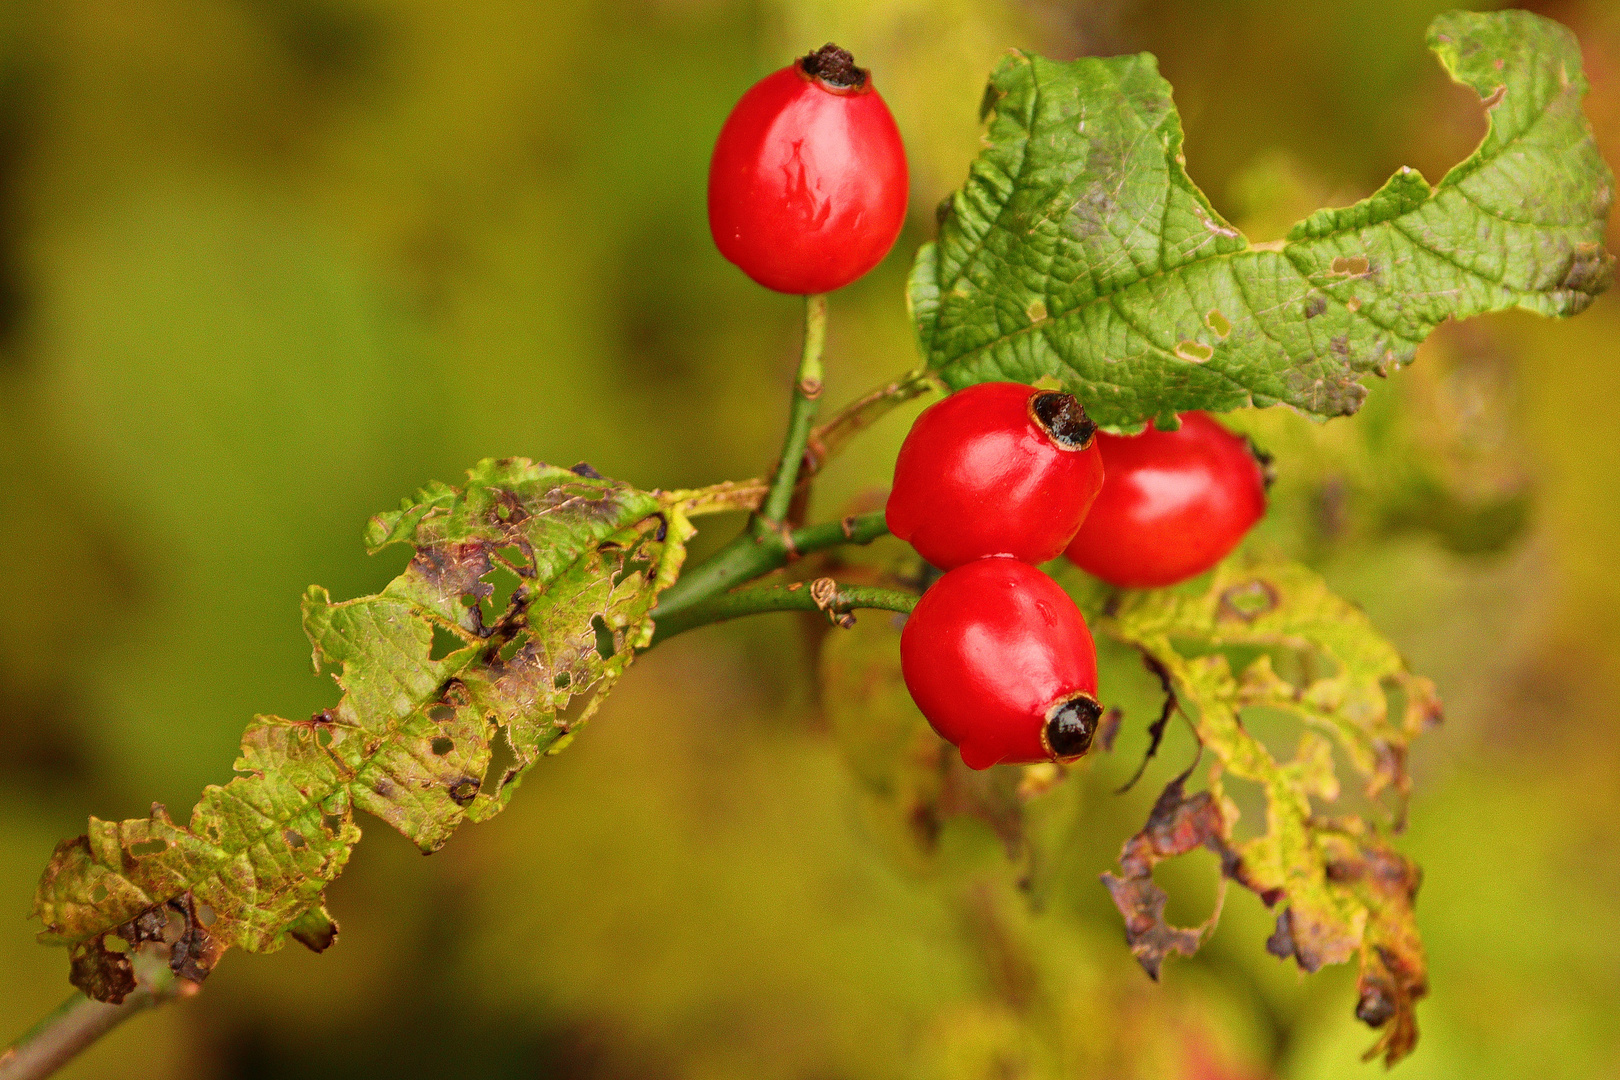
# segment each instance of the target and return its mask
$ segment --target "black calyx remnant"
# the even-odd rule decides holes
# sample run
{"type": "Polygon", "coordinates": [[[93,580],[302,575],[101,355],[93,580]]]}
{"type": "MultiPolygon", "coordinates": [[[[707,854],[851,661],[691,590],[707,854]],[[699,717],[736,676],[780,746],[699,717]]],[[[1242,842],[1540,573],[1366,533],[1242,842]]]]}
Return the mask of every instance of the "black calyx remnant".
{"type": "Polygon", "coordinates": [[[1089,694],[1079,693],[1059,702],[1048,711],[1044,734],[1047,747],[1056,758],[1078,757],[1088,750],[1097,731],[1103,708],[1089,694]]]}
{"type": "Polygon", "coordinates": [[[831,86],[843,89],[860,88],[866,84],[870,72],[856,66],[853,55],[831,42],[800,59],[801,67],[805,73],[831,86]]]}
{"type": "Polygon", "coordinates": [[[1091,444],[1097,429],[1073,395],[1059,391],[1040,391],[1031,396],[1029,407],[1032,416],[1054,442],[1067,449],[1084,450],[1091,444]]]}
{"type": "Polygon", "coordinates": [[[1275,459],[1273,455],[1259,447],[1251,437],[1245,437],[1247,448],[1251,456],[1260,468],[1264,486],[1268,492],[1277,479],[1277,471],[1274,464],[1275,459]]]}

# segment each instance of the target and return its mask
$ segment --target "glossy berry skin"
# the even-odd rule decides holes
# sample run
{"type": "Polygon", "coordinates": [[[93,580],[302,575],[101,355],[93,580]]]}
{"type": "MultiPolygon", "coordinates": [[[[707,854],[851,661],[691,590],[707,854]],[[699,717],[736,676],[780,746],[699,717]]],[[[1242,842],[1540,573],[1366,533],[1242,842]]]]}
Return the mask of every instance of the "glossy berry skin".
{"type": "Polygon", "coordinates": [[[998,557],[975,561],[947,572],[922,596],[901,634],[902,673],[911,696],[937,733],[959,748],[964,763],[980,770],[995,764],[1070,759],[1086,752],[1101,713],[1096,701],[1097,673],[1095,646],[1081,613],[1060,587],[1040,570],[1016,559],[998,557]]]}
{"type": "Polygon", "coordinates": [[[1106,477],[1098,498],[1066,554],[1078,567],[1118,587],[1165,587],[1207,571],[1228,554],[1266,511],[1265,471],[1246,441],[1200,411],[1181,414],[1181,427],[1172,433],[1151,428],[1136,436],[1097,435],[1106,477]]]}
{"type": "Polygon", "coordinates": [[[1005,555],[1036,564],[1059,556],[1079,528],[1104,482],[1103,463],[1095,442],[1095,428],[1071,396],[1015,383],[980,383],[957,392],[929,407],[917,418],[898,455],[885,519],[892,534],[909,542],[928,563],[946,570],[986,556],[1005,555]]]}
{"type": "Polygon", "coordinates": [[[865,70],[855,68],[848,54],[831,45],[761,80],[742,96],[721,130],[711,160],[707,207],[712,234],[721,253],[760,285],[787,294],[820,294],[845,286],[871,270],[891,249],[904,221],[908,196],[908,172],[904,149],[896,123],[865,70]]]}

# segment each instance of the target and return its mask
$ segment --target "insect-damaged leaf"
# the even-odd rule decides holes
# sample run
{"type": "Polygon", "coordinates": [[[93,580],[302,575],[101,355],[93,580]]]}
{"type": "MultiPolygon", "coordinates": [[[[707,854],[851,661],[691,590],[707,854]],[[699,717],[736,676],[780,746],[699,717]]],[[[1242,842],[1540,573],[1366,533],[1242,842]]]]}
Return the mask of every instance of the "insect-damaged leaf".
{"type": "Polygon", "coordinates": [[[1490,131],[1477,151],[1432,188],[1415,170],[1403,169],[1373,196],[1349,208],[1322,210],[1295,226],[1284,243],[1256,247],[1217,214],[1182,166],[1182,129],[1167,85],[1150,55],[1056,62],[1016,52],[991,75],[989,143],[945,213],[938,240],[919,250],[909,287],[913,316],[926,364],[954,389],[985,380],[1059,378],[1101,425],[1128,430],[1179,411],[1287,404],[1323,416],[1355,412],[1366,393],[1360,378],[1408,363],[1418,345],[1439,322],[1512,307],[1563,317],[1581,311],[1612,282],[1611,260],[1602,242],[1613,184],[1580,108],[1586,88],[1576,39],[1564,27],[1526,12],[1444,14],[1430,27],[1430,45],[1452,77],[1476,90],[1486,106],[1490,131]]]}
{"type": "Polygon", "coordinates": [[[367,538],[373,550],[400,541],[416,547],[408,568],[379,594],[336,603],[315,586],[304,599],[304,621],[318,667],[338,666],[342,700],[306,722],[259,716],[245,733],[232,782],[207,788],[184,828],[157,806],[149,818],[115,823],[92,819],[86,835],[59,845],[36,893],[35,914],[46,924],[41,939],[71,948],[74,984],[100,1000],[119,1001],[134,985],[126,954],[107,947],[109,933],[132,946],[149,925],[184,923],[164,937],[175,973],[200,980],[225,947],[274,950],[290,935],[318,952],[333,943],[338,929],[322,905],[323,888],[340,873],[361,833],[352,813],[361,808],[388,822],[427,852],[439,848],[463,819],[483,820],[504,808],[524,771],[587,718],[651,634],[650,607],[678,572],[690,527],[676,505],[613,481],[518,459],[481,461],[462,490],[437,485],[372,521],[367,538]],[[507,741],[499,775],[489,775],[496,738],[507,741]],[[512,588],[498,610],[490,604],[501,582],[512,588]]]}
{"type": "Polygon", "coordinates": [[[1172,953],[1192,957],[1217,918],[1214,914],[1205,926],[1190,929],[1171,926],[1163,917],[1168,895],[1153,881],[1152,870],[1158,862],[1204,846],[1221,857],[1224,868],[1236,863],[1237,857],[1225,841],[1229,831],[1220,803],[1207,791],[1190,796],[1184,795],[1185,774],[1170,782],[1156,801],[1145,827],[1124,844],[1120,860],[1122,876],[1105,873],[1101,878],[1126,921],[1127,943],[1149,976],[1157,982],[1164,959],[1172,953]]]}
{"type": "Polygon", "coordinates": [[[1361,778],[1366,797],[1389,799],[1398,828],[1407,790],[1406,755],[1410,740],[1440,720],[1440,708],[1431,683],[1410,674],[1394,648],[1377,634],[1361,610],[1332,594],[1321,580],[1300,566],[1235,559],[1216,567],[1204,589],[1124,593],[1101,629],[1145,652],[1163,666],[1205,749],[1214,755],[1208,792],[1184,799],[1178,782],[1166,791],[1143,833],[1128,842],[1120,860],[1125,875],[1108,883],[1150,974],[1168,951],[1187,952],[1198,943],[1162,923],[1162,895],[1151,882],[1151,862],[1204,844],[1221,854],[1223,873],[1282,909],[1269,948],[1309,971],[1357,957],[1362,965],[1360,1018],[1386,1031],[1375,1050],[1392,1061],[1409,1052],[1416,1040],[1414,1007],[1425,988],[1423,951],[1411,916],[1418,872],[1355,816],[1328,817],[1323,809],[1341,796],[1333,755],[1337,749],[1361,778]],[[1292,759],[1281,762],[1242,722],[1248,708],[1293,715],[1303,725],[1292,759]],[[1266,831],[1245,842],[1231,838],[1238,811],[1223,789],[1225,776],[1258,784],[1266,801],[1266,831]]]}

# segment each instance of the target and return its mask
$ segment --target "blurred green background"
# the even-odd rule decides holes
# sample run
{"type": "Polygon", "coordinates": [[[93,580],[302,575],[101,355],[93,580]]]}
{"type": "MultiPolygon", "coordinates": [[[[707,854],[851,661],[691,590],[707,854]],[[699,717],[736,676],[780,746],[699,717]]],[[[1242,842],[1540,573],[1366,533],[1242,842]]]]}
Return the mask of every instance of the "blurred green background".
{"type": "MultiPolygon", "coordinates": [[[[255,711],[298,717],[336,700],[330,681],[312,677],[296,604],[311,581],[344,596],[377,590],[404,555],[363,556],[361,524],[430,478],[453,481],[479,456],[517,454],[594,467],[647,488],[752,476],[774,458],[797,346],[798,301],[760,291],[712,250],[703,213],[707,153],[730,103],[758,77],[829,39],[853,49],[895,111],[913,163],[912,220],[890,260],[832,300],[827,400],[834,405],[915,363],[901,292],[908,259],[976,151],[984,77],[1009,45],[1062,58],[1150,49],[1177,90],[1192,176],[1255,241],[1275,238],[1308,210],[1364,196],[1403,163],[1436,180],[1484,130],[1478,103],[1447,82],[1422,42],[1435,0],[660,0],[5,0],[0,9],[0,842],[0,1039],[18,1033],[67,992],[65,955],[34,944],[29,898],[52,845],[97,817],[141,816],[155,798],[179,812],[229,772],[240,730],[255,711]]],[[[1109,795],[1139,759],[1157,700],[1135,659],[1107,650],[1103,694],[1127,709],[1120,745],[1076,775],[1084,811],[1042,914],[1030,915],[981,827],[965,822],[947,841],[958,862],[917,871],[882,841],[827,729],[805,623],[781,615],[692,633],[644,657],[571,750],[539,766],[509,812],[426,859],[376,820],[328,899],[343,936],[326,955],[229,953],[198,999],[134,1021],[67,1069],[70,1077],[977,1078],[1124,1077],[1246,1080],[1366,1075],[1351,970],[1302,977],[1263,952],[1270,916],[1236,890],[1210,946],[1152,986],[1123,947],[1119,918],[1096,879],[1192,750],[1179,730],[1130,796],[1109,795]]],[[[1620,296],[1565,324],[1508,315],[1445,329],[1352,420],[1321,426],[1279,411],[1232,418],[1280,456],[1273,512],[1253,541],[1304,559],[1365,608],[1448,699],[1448,724],[1419,743],[1408,850],[1427,870],[1417,912],[1433,965],[1411,1077],[1620,1077],[1620,498],[1620,296]]],[[[1587,108],[1611,161],[1620,161],[1620,11],[1608,0],[1540,5],[1580,34],[1594,91],[1587,108]]],[[[884,485],[908,416],[891,417],[827,471],[816,498],[823,516],[884,485]]],[[[1161,870],[1183,923],[1208,910],[1212,858],[1161,870]]]]}

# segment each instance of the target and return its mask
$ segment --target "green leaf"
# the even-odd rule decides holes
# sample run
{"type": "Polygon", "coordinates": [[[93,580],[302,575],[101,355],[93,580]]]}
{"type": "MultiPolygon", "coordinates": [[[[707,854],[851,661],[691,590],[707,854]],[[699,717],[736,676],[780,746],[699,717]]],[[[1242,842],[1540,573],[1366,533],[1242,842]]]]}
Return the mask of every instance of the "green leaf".
{"type": "Polygon", "coordinates": [[[410,542],[416,551],[405,571],[378,594],[337,603],[315,586],[304,598],[304,622],[318,668],[338,666],[342,700],[304,722],[259,716],[243,737],[234,781],[206,789],[184,828],[156,804],[150,817],[115,823],[92,819],[86,835],[59,845],[41,880],[34,911],[46,926],[41,939],[70,947],[74,984],[100,1000],[119,1001],[134,986],[127,951],[109,947],[109,936],[131,945],[160,936],[169,941],[176,972],[200,980],[226,947],[272,951],[290,935],[319,952],[334,941],[338,928],[322,906],[323,890],[342,870],[361,833],[353,814],[359,808],[383,819],[428,853],[442,846],[463,819],[486,820],[506,805],[524,772],[544,753],[556,751],[587,718],[652,634],[652,604],[677,575],[691,529],[677,503],[596,476],[515,459],[481,461],[462,490],[436,485],[372,521],[366,537],[372,548],[410,542]],[[498,609],[491,603],[500,584],[512,587],[498,609]]]}
{"type": "Polygon", "coordinates": [[[1294,227],[1285,242],[1254,246],[1216,212],[1184,171],[1181,127],[1168,87],[1148,54],[1060,63],[1016,52],[991,75],[989,144],[950,203],[937,241],[920,250],[910,281],[910,303],[925,361],[952,389],[989,380],[1057,377],[1105,427],[1128,430],[1191,408],[1221,411],[1282,403],[1322,416],[1354,413],[1367,393],[1360,378],[1402,366],[1439,322],[1515,307],[1559,317],[1579,313],[1612,282],[1612,261],[1603,244],[1613,182],[1580,108],[1587,87],[1575,38],[1559,24],[1521,11],[1443,14],[1430,29],[1430,45],[1452,77],[1479,92],[1490,122],[1482,146],[1433,188],[1415,170],[1403,169],[1373,196],[1349,208],[1321,210],[1294,227]]]}
{"type": "Polygon", "coordinates": [[[1219,566],[1200,588],[1125,593],[1099,628],[1149,655],[1167,670],[1179,702],[1214,760],[1208,793],[1185,800],[1176,780],[1142,833],[1128,844],[1121,859],[1125,877],[1106,879],[1127,922],[1134,950],[1152,973],[1167,951],[1191,952],[1199,937],[1162,924],[1163,897],[1151,883],[1151,862],[1205,844],[1222,854],[1223,873],[1259,894],[1268,906],[1283,905],[1269,949],[1309,970],[1359,957],[1362,969],[1361,1017],[1376,1026],[1390,1025],[1377,1050],[1397,1060],[1416,1042],[1415,1003],[1425,990],[1423,952],[1411,917],[1417,870],[1385,845],[1374,828],[1352,815],[1328,817],[1327,808],[1341,797],[1336,750],[1360,778],[1366,799],[1394,799],[1394,827],[1399,830],[1409,783],[1404,765],[1411,740],[1441,719],[1432,683],[1409,673],[1394,647],[1378,635],[1364,614],[1302,566],[1233,559],[1219,566]],[[1265,832],[1245,842],[1232,841],[1238,810],[1224,789],[1229,776],[1259,785],[1266,803],[1265,832]],[[1293,757],[1280,761],[1244,720],[1261,711],[1291,716],[1302,723],[1293,757]]]}

